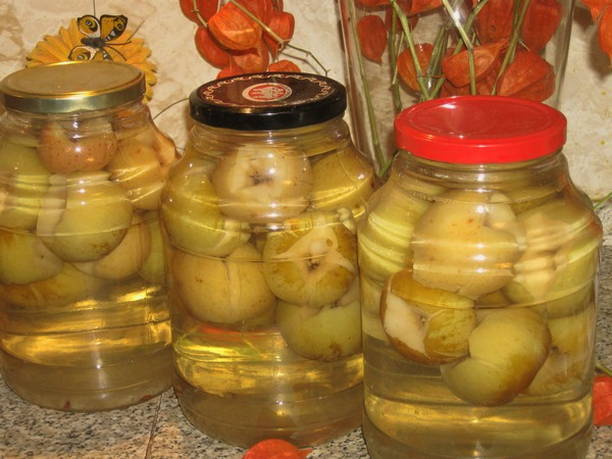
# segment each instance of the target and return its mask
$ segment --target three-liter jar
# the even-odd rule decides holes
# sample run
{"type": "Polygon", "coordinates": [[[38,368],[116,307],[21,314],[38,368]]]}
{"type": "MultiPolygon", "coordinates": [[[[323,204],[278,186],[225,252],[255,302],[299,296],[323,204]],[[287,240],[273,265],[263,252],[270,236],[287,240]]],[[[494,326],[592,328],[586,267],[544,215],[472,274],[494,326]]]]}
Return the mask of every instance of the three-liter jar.
{"type": "Polygon", "coordinates": [[[0,97],[6,111],[0,119],[0,367],[6,383],[21,397],[38,405],[61,410],[90,411],[124,407],[147,399],[170,386],[172,371],[169,311],[163,286],[164,276],[163,247],[157,212],[165,177],[176,156],[175,144],[155,127],[143,99],[145,84],[143,73],[131,65],[108,62],[69,62],[20,70],[6,77],[0,84],[0,97]]]}
{"type": "Polygon", "coordinates": [[[343,115],[346,105],[345,88],[336,81],[313,74],[265,73],[223,79],[204,84],[190,95],[190,110],[194,123],[184,156],[172,170],[162,196],[162,225],[167,248],[169,301],[172,315],[174,361],[177,375],[174,389],[186,418],[207,435],[235,445],[247,446],[266,438],[285,438],[300,446],[323,442],[359,426],[362,409],[362,361],[356,230],[356,221],[365,213],[365,203],[374,186],[373,169],[354,147],[343,115]]]}
{"type": "Polygon", "coordinates": [[[388,181],[371,197],[366,218],[359,224],[359,255],[363,310],[365,413],[363,430],[370,454],[375,458],[437,457],[462,457],[579,458],[586,454],[591,426],[591,388],[593,369],[597,265],[602,229],[588,198],[572,183],[562,150],[567,124],[563,114],[543,104],[506,97],[478,96],[431,100],[402,111],[395,123],[397,145],[402,149],[393,163],[388,181]]]}

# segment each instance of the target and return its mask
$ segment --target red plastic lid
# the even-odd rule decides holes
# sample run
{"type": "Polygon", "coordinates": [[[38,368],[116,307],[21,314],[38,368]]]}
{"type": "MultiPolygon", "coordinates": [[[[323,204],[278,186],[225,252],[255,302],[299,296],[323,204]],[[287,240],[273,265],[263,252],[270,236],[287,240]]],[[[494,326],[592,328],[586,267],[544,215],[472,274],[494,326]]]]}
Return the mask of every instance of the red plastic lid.
{"type": "Polygon", "coordinates": [[[401,112],[395,121],[396,146],[416,156],[432,160],[450,163],[469,164],[502,163],[524,161],[544,156],[553,153],[561,148],[565,142],[567,120],[562,113],[544,104],[522,99],[500,96],[459,96],[432,100],[417,104],[401,112]]]}

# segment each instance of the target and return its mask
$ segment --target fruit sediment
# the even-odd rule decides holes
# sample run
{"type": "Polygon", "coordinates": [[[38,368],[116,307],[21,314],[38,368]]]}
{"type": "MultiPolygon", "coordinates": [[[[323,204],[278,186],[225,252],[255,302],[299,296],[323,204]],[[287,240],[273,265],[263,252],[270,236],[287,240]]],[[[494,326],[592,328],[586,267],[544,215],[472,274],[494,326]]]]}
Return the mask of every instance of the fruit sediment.
{"type": "Polygon", "coordinates": [[[585,455],[589,435],[595,316],[595,279],[601,228],[580,195],[562,180],[545,183],[525,178],[473,191],[449,181],[445,189],[435,180],[424,181],[410,173],[393,171],[389,181],[375,193],[367,216],[359,225],[359,251],[364,339],[365,435],[373,457],[542,457],[552,454],[561,457],[579,457],[585,455]]]}
{"type": "Polygon", "coordinates": [[[58,115],[50,119],[5,113],[0,140],[0,359],[3,378],[13,390],[27,400],[45,407],[74,411],[94,411],[127,406],[147,399],[166,389],[171,381],[170,321],[163,281],[163,255],[158,217],[159,195],[169,166],[176,158],[175,146],[152,125],[147,109],[138,103],[119,110],[108,110],[81,115],[58,115]]]}
{"type": "Polygon", "coordinates": [[[360,312],[355,217],[363,214],[365,201],[372,189],[373,171],[351,144],[323,134],[347,128],[338,118],[324,127],[289,129],[270,144],[267,133],[241,132],[228,139],[227,131],[198,125],[192,132],[186,155],[168,181],[162,201],[162,220],[168,248],[169,301],[172,309],[174,354],[177,377],[175,389],[185,416],[201,431],[229,443],[245,447],[266,438],[285,438],[299,446],[324,442],[359,425],[362,405],[362,365],[360,312]],[[298,146],[292,139],[301,139],[298,146]]]}

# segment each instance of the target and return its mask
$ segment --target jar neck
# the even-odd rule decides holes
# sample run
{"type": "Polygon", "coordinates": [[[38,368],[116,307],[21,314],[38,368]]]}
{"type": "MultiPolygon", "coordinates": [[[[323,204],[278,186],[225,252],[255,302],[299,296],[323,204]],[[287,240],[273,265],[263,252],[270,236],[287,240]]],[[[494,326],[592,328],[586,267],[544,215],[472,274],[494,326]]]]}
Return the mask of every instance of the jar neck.
{"type": "Polygon", "coordinates": [[[265,144],[272,148],[284,148],[290,144],[294,150],[302,151],[307,157],[327,153],[334,150],[344,148],[351,142],[349,129],[341,116],[322,123],[296,128],[277,130],[245,131],[213,127],[199,123],[193,125],[191,132],[188,149],[208,156],[218,156],[215,152],[226,152],[245,144],[252,145],[265,144]]]}
{"type": "Polygon", "coordinates": [[[123,105],[97,110],[52,114],[45,114],[25,112],[9,109],[0,116],[0,129],[6,133],[20,133],[37,134],[40,129],[50,122],[56,122],[69,132],[81,129],[85,124],[88,134],[95,135],[97,130],[107,131],[110,124],[114,130],[129,129],[143,127],[152,121],[148,107],[138,100],[123,105]]]}
{"type": "Polygon", "coordinates": [[[455,164],[433,161],[417,157],[403,150],[396,156],[391,170],[390,179],[396,181],[401,185],[405,178],[415,178],[450,188],[471,189],[484,192],[504,189],[514,184],[528,182],[532,185],[552,187],[557,190],[561,190],[570,183],[566,158],[560,151],[529,161],[506,163],[474,164],[455,164]]]}

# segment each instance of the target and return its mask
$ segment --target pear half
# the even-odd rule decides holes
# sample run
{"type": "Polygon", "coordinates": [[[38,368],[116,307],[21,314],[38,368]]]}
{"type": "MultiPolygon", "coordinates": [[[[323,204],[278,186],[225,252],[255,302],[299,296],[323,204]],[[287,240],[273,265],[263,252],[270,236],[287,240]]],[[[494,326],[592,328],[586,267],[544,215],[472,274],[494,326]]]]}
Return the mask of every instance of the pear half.
{"type": "Polygon", "coordinates": [[[68,306],[73,302],[82,300],[95,294],[104,286],[104,282],[100,279],[81,272],[69,263],[64,263],[60,272],[54,276],[41,280],[22,285],[16,284],[0,285],[0,297],[13,304],[28,308],[48,308],[68,306]]]}
{"type": "Polygon", "coordinates": [[[96,260],[111,252],[122,240],[132,219],[133,208],[122,188],[108,179],[108,173],[102,172],[77,173],[66,176],[52,176],[50,189],[43,199],[40,213],[37,224],[37,234],[50,249],[63,260],[79,262],[96,260]]]}
{"type": "Polygon", "coordinates": [[[312,175],[313,181],[311,202],[313,208],[321,210],[335,210],[341,208],[351,209],[357,218],[365,209],[366,200],[374,190],[374,172],[372,167],[366,159],[351,144],[342,150],[333,152],[317,161],[312,167],[312,175]]]}
{"type": "Polygon", "coordinates": [[[488,310],[469,338],[469,357],[442,367],[441,371],[444,382],[456,396],[474,405],[491,406],[502,405],[511,401],[530,384],[548,356],[551,340],[550,333],[543,318],[534,311],[524,308],[488,310]]]}
{"type": "Polygon", "coordinates": [[[506,285],[513,277],[512,265],[520,255],[520,247],[512,228],[513,214],[508,205],[499,203],[497,194],[491,195],[474,191],[462,191],[454,190],[442,194],[434,204],[429,207],[416,224],[411,244],[414,256],[413,265],[414,279],[427,287],[441,289],[474,299],[497,290],[506,285]],[[504,219],[500,218],[502,206],[505,206],[504,219]]]}
{"type": "Polygon", "coordinates": [[[204,172],[210,166],[205,162],[198,159],[191,159],[185,164],[179,163],[170,178],[163,194],[161,213],[163,224],[170,243],[181,250],[196,254],[224,257],[230,254],[238,247],[247,242],[250,236],[248,224],[224,216],[219,209],[219,199],[210,180],[204,172]]]}
{"type": "Polygon", "coordinates": [[[160,223],[156,213],[151,213],[154,215],[145,215],[145,220],[150,236],[150,249],[138,272],[142,278],[151,283],[156,284],[163,284],[165,277],[165,257],[160,223]]]}
{"type": "Polygon", "coordinates": [[[128,198],[136,208],[148,210],[158,209],[161,192],[165,179],[155,150],[151,147],[132,139],[118,141],[117,152],[106,168],[111,174],[111,179],[122,186],[126,190],[128,198]]]}
{"type": "Polygon", "coordinates": [[[0,226],[13,229],[30,230],[35,228],[42,199],[47,191],[49,172],[42,164],[35,148],[12,142],[8,139],[2,139],[0,143],[0,226]]]}
{"type": "Polygon", "coordinates": [[[468,339],[476,324],[476,315],[473,308],[474,303],[471,299],[446,291],[426,287],[413,280],[411,269],[405,269],[389,277],[380,301],[380,315],[384,331],[397,351],[408,359],[425,364],[439,364],[453,361],[467,354],[468,350],[468,339]]]}
{"type": "Polygon", "coordinates": [[[263,250],[264,270],[265,279],[276,296],[289,303],[314,307],[320,307],[334,302],[346,293],[357,275],[356,238],[343,224],[324,213],[312,212],[287,222],[283,230],[269,233],[263,250]]]}
{"type": "Polygon", "coordinates": [[[551,337],[552,346],[548,357],[532,382],[525,391],[528,395],[551,395],[572,389],[580,391],[582,386],[588,384],[590,372],[593,364],[595,319],[595,307],[593,303],[574,315],[551,319],[547,322],[551,337]]]}
{"type": "Polygon", "coordinates": [[[504,287],[503,291],[514,303],[535,305],[536,309],[547,317],[561,317],[574,314],[586,306],[594,294],[594,280],[598,262],[598,252],[601,239],[601,228],[593,223],[580,232],[574,234],[573,239],[561,245],[558,250],[538,252],[528,248],[514,267],[516,275],[510,283],[504,287]]]}
{"type": "Polygon", "coordinates": [[[593,218],[591,212],[586,206],[570,201],[562,199],[555,199],[546,202],[538,207],[532,208],[520,214],[518,220],[524,228],[528,246],[532,251],[554,251],[558,249],[564,244],[572,241],[585,228],[591,224],[593,218]]]}
{"type": "Polygon", "coordinates": [[[388,338],[382,326],[380,311],[380,301],[382,294],[383,286],[368,277],[360,270],[360,295],[362,315],[362,328],[364,335],[368,335],[373,337],[382,341],[388,342],[388,338]]]}
{"type": "Polygon", "coordinates": [[[0,282],[7,284],[26,284],[46,279],[54,276],[62,270],[63,261],[48,249],[39,238],[30,233],[19,233],[0,230],[0,282]]]}
{"type": "Polygon", "coordinates": [[[411,256],[410,241],[413,234],[415,223],[426,211],[430,203],[409,194],[391,179],[372,195],[368,204],[369,210],[366,218],[360,222],[358,230],[358,252],[360,269],[377,282],[384,283],[390,275],[400,270],[410,263],[411,256]]]}

